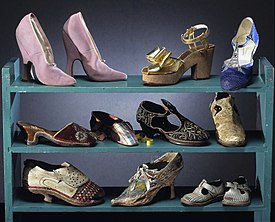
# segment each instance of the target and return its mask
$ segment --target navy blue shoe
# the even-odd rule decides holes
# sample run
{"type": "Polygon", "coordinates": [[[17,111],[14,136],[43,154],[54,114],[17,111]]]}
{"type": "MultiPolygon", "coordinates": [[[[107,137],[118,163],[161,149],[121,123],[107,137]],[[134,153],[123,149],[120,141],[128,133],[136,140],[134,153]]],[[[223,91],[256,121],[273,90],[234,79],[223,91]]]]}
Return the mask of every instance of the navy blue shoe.
{"type": "Polygon", "coordinates": [[[245,17],[242,21],[238,29],[237,34],[233,38],[231,43],[233,47],[233,54],[231,58],[224,61],[221,74],[220,81],[222,89],[228,91],[237,90],[245,87],[251,83],[252,78],[253,62],[254,64],[253,58],[259,43],[259,36],[252,18],[250,17],[245,17]]]}

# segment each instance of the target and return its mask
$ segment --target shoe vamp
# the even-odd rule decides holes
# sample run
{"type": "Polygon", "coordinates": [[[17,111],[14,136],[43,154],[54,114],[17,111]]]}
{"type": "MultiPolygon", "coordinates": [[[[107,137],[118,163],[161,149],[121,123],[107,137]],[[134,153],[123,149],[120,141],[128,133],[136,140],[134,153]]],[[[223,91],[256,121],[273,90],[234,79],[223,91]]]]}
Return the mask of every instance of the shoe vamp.
{"type": "Polygon", "coordinates": [[[231,189],[225,193],[224,198],[225,199],[229,201],[245,201],[249,200],[249,193],[246,191],[245,190],[243,194],[242,194],[239,189],[231,189]]]}
{"type": "Polygon", "coordinates": [[[189,141],[198,140],[207,139],[208,137],[208,135],[205,130],[200,127],[192,122],[190,121],[185,121],[182,125],[182,126],[178,128],[178,130],[171,132],[167,132],[168,136],[174,139],[184,140],[186,141],[191,140],[189,141]]]}
{"type": "Polygon", "coordinates": [[[122,193],[119,197],[120,198],[137,198],[145,194],[147,190],[145,181],[143,180],[139,180],[135,182],[132,182],[122,193]]]}
{"type": "Polygon", "coordinates": [[[56,170],[54,170],[54,173],[57,175],[55,176],[61,180],[59,181],[62,181],[68,185],[72,187],[77,188],[89,181],[89,178],[83,173],[73,166],[71,164],[70,166],[61,168],[56,170]]]}

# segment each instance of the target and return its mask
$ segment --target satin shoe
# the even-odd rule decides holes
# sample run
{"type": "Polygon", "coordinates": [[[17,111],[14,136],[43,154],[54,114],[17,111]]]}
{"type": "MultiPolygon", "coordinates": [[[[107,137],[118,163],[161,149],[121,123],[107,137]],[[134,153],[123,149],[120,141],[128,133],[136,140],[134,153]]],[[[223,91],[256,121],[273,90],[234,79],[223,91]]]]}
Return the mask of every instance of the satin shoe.
{"type": "Polygon", "coordinates": [[[16,29],[16,39],[22,56],[24,69],[21,73],[21,79],[24,81],[28,81],[37,80],[43,84],[47,85],[56,86],[61,86],[74,85],[76,82],[76,80],[59,69],[54,61],[54,57],[52,48],[49,41],[46,36],[37,18],[33,13],[29,13],[21,20],[16,29]]]}
{"type": "Polygon", "coordinates": [[[63,27],[63,37],[64,45],[66,50],[67,58],[67,66],[66,70],[69,75],[73,76],[73,64],[75,60],[79,60],[83,66],[85,72],[91,80],[96,81],[109,81],[126,80],[128,76],[124,73],[111,68],[104,62],[93,38],[87,27],[81,12],[78,12],[69,17],[69,18],[65,23],[63,27]]]}
{"type": "Polygon", "coordinates": [[[237,34],[233,38],[231,43],[233,47],[233,54],[231,58],[224,61],[220,78],[221,88],[228,91],[237,90],[245,87],[251,83],[252,77],[253,66],[254,62],[253,57],[259,44],[259,36],[252,18],[250,17],[245,17],[242,21],[238,29],[237,34]]]}
{"type": "Polygon", "coordinates": [[[175,198],[174,183],[176,178],[182,169],[183,167],[183,161],[182,157],[180,153],[166,153],[155,160],[143,164],[138,167],[137,171],[134,176],[129,179],[129,186],[122,192],[120,196],[111,200],[112,205],[131,206],[138,206],[147,204],[151,202],[159,191],[161,189],[165,187],[170,187],[170,199],[175,198]]]}
{"type": "Polygon", "coordinates": [[[96,205],[104,202],[105,193],[104,190],[92,181],[82,172],[71,164],[67,162],[65,162],[59,165],[55,165],[49,164],[45,162],[40,161],[31,159],[24,160],[23,179],[23,187],[31,192],[31,193],[43,195],[45,202],[52,202],[52,196],[56,197],[72,205],[77,206],[87,206],[96,205]]]}
{"type": "Polygon", "coordinates": [[[210,76],[211,69],[215,45],[207,43],[207,38],[210,32],[208,26],[204,24],[199,24],[189,28],[185,33],[181,35],[181,39],[183,43],[188,45],[189,49],[184,52],[177,58],[171,57],[172,52],[170,52],[164,47],[157,47],[146,55],[147,60],[151,63],[151,65],[143,67],[142,72],[142,78],[145,85],[170,85],[175,84],[180,81],[181,78],[186,71],[191,68],[191,77],[196,80],[209,78],[210,76]],[[202,29],[203,30],[201,34],[195,37],[195,33],[202,29]]]}
{"type": "Polygon", "coordinates": [[[109,138],[114,141],[122,145],[129,146],[134,146],[139,144],[138,140],[133,129],[131,124],[127,121],[125,121],[118,117],[102,111],[93,111],[91,116],[90,123],[91,131],[98,135],[100,135],[104,134],[109,138]]]}

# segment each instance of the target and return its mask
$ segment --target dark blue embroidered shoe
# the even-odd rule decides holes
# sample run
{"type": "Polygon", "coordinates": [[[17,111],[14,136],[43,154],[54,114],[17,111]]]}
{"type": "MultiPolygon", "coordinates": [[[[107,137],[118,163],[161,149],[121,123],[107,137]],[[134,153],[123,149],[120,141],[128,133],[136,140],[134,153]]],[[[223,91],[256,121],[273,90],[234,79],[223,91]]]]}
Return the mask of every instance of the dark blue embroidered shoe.
{"type": "Polygon", "coordinates": [[[231,43],[233,47],[233,54],[231,58],[224,61],[221,74],[220,81],[222,89],[228,91],[237,90],[245,87],[251,83],[252,76],[253,62],[254,64],[253,57],[254,55],[259,43],[259,36],[252,18],[250,17],[245,17],[242,21],[238,29],[237,34],[233,38],[231,43]]]}

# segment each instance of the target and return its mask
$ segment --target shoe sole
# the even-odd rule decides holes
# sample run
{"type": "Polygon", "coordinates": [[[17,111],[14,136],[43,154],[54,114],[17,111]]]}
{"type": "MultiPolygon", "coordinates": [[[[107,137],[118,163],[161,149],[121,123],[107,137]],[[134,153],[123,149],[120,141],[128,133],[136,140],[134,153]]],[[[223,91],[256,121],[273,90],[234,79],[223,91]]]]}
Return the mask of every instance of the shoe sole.
{"type": "Polygon", "coordinates": [[[189,206],[203,206],[207,205],[211,203],[217,202],[222,200],[224,195],[222,194],[223,195],[219,195],[216,197],[207,201],[199,203],[185,201],[182,197],[181,199],[181,203],[189,206]]]}
{"type": "Polygon", "coordinates": [[[103,199],[95,200],[87,202],[81,202],[74,199],[73,199],[57,190],[51,189],[53,188],[43,187],[29,187],[25,188],[28,189],[31,193],[36,194],[40,194],[44,196],[45,197],[44,200],[46,202],[51,202],[51,196],[54,196],[70,204],[77,206],[86,206],[97,205],[104,202],[104,200],[103,199]]]}

